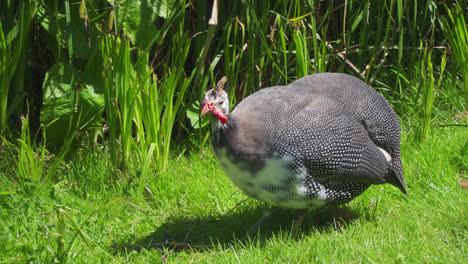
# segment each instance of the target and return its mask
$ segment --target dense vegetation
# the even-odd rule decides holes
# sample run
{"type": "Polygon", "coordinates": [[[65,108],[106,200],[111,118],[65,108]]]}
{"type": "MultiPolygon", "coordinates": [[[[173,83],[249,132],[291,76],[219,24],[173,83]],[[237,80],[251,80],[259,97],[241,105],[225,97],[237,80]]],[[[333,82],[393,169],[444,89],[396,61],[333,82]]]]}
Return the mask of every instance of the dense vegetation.
{"type": "Polygon", "coordinates": [[[0,3],[0,223],[0,257],[8,262],[90,261],[130,261],[134,250],[144,251],[141,262],[167,261],[175,248],[208,244],[216,247],[198,254],[185,250],[175,258],[205,262],[223,259],[228,262],[255,258],[257,262],[295,256],[303,260],[330,262],[335,255],[338,261],[389,262],[438,262],[467,260],[467,216],[466,205],[468,138],[468,5],[466,1],[396,0],[376,1],[330,0],[255,1],[105,0],[5,0],[0,3]],[[343,72],[359,77],[383,94],[396,111],[403,125],[403,158],[410,194],[407,199],[385,187],[376,187],[348,206],[357,219],[334,228],[320,224],[309,226],[311,238],[296,241],[288,240],[280,228],[288,229],[291,216],[285,216],[279,226],[273,223],[255,238],[243,238],[243,231],[260,216],[263,205],[254,201],[242,204],[236,216],[227,215],[221,223],[208,226],[213,217],[227,213],[242,197],[223,176],[207,148],[209,135],[208,120],[199,118],[199,105],[205,90],[227,75],[231,105],[263,87],[286,84],[308,74],[323,71],[343,72]],[[174,231],[176,244],[167,242],[152,246],[153,240],[161,242],[178,218],[207,225],[198,230],[192,225],[174,231]],[[330,243],[347,242],[348,254],[334,250],[330,243]],[[383,254],[377,246],[362,246],[363,241],[382,244],[389,251],[383,254]],[[301,256],[300,252],[312,252],[307,243],[324,252],[301,256]],[[283,244],[297,250],[287,254],[281,251],[283,244]],[[412,210],[416,219],[413,223],[404,219],[412,210]],[[396,236],[405,229],[412,230],[408,236],[396,236]],[[443,214],[452,214],[453,218],[444,222],[443,214]],[[215,228],[209,237],[201,232],[215,228]],[[153,248],[162,248],[156,255],[151,254],[153,248]],[[350,233],[363,231],[357,238],[350,233]],[[87,253],[78,253],[86,248],[91,250],[87,253]],[[369,248],[369,256],[362,255],[369,248]]]}

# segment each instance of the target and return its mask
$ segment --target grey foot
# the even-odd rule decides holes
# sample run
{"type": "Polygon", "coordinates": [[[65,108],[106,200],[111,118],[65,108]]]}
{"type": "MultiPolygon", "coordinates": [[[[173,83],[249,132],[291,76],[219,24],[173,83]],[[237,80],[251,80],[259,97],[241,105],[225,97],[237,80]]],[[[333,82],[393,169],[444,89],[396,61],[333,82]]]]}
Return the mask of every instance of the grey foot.
{"type": "Polygon", "coordinates": [[[296,210],[296,214],[293,222],[293,226],[290,234],[290,238],[294,238],[297,234],[302,224],[306,210],[304,209],[298,209],[300,210],[296,210]]]}
{"type": "Polygon", "coordinates": [[[251,236],[256,233],[262,224],[271,216],[271,212],[267,210],[266,209],[263,213],[262,217],[255,223],[251,226],[249,228],[247,232],[248,235],[251,236]]]}

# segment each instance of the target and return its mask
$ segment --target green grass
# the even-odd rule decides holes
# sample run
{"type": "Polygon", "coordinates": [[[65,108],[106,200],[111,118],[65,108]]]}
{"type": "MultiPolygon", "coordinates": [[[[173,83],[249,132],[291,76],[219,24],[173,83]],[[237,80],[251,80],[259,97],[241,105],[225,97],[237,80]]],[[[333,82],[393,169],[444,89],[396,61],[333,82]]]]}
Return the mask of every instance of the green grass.
{"type": "Polygon", "coordinates": [[[8,0],[0,3],[0,102],[0,263],[60,263],[156,262],[247,263],[267,262],[378,263],[468,263],[466,244],[468,235],[467,192],[461,185],[468,185],[467,100],[468,93],[466,29],[462,3],[438,5],[438,1],[387,0],[378,5],[363,1],[247,1],[219,2],[219,24],[208,28],[206,23],[211,14],[211,1],[156,1],[158,6],[147,6],[143,0],[127,1],[29,1],[30,5],[8,0]],[[385,96],[403,121],[403,157],[409,194],[405,196],[391,186],[375,186],[337,212],[344,220],[335,220],[330,211],[309,212],[298,238],[288,238],[294,212],[270,207],[251,198],[236,207],[245,197],[227,178],[206,146],[209,128],[206,122],[199,122],[199,106],[205,90],[226,74],[228,78],[231,106],[262,87],[285,84],[310,73],[323,71],[344,72],[359,76],[385,96]],[[249,237],[245,233],[269,209],[273,215],[256,234],[249,237]],[[192,153],[182,152],[182,148],[194,149],[192,153]],[[441,128],[441,122],[453,125],[441,128]]]}
{"type": "Polygon", "coordinates": [[[435,127],[426,141],[420,145],[416,139],[416,133],[406,121],[402,134],[402,150],[408,195],[404,196],[393,186],[374,186],[347,205],[341,207],[338,213],[343,220],[334,220],[332,213],[326,210],[308,213],[298,237],[289,239],[294,212],[271,207],[250,198],[226,214],[246,197],[230,181],[220,169],[210,150],[171,157],[166,171],[159,175],[150,174],[142,198],[138,199],[138,178],[142,165],[130,159],[128,174],[120,174],[110,169],[111,160],[107,150],[81,150],[58,168],[56,183],[29,196],[21,193],[13,180],[14,171],[11,158],[2,151],[0,181],[0,263],[49,263],[55,261],[74,263],[157,263],[161,262],[178,263],[192,262],[199,263],[307,263],[466,263],[468,259],[468,192],[459,182],[468,180],[468,140],[466,127],[435,127]],[[258,232],[249,237],[245,231],[258,220],[269,209],[273,216],[264,223],[258,232]]]}

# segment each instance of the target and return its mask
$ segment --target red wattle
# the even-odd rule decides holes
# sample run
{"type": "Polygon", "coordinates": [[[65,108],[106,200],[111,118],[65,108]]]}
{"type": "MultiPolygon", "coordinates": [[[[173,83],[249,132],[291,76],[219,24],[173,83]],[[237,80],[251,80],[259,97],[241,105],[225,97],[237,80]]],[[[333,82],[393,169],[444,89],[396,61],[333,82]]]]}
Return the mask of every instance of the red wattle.
{"type": "Polygon", "coordinates": [[[227,117],[224,113],[223,111],[215,110],[213,112],[214,116],[215,115],[219,118],[220,122],[224,125],[227,121],[227,117]]]}

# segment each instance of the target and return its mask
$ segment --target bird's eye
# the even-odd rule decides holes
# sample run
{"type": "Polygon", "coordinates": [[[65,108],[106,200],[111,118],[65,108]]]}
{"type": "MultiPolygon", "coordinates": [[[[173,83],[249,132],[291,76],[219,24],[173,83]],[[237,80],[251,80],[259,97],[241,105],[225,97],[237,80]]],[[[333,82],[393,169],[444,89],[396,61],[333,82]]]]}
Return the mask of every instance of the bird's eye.
{"type": "Polygon", "coordinates": [[[219,104],[223,104],[224,102],[222,99],[219,103],[219,104]]]}

